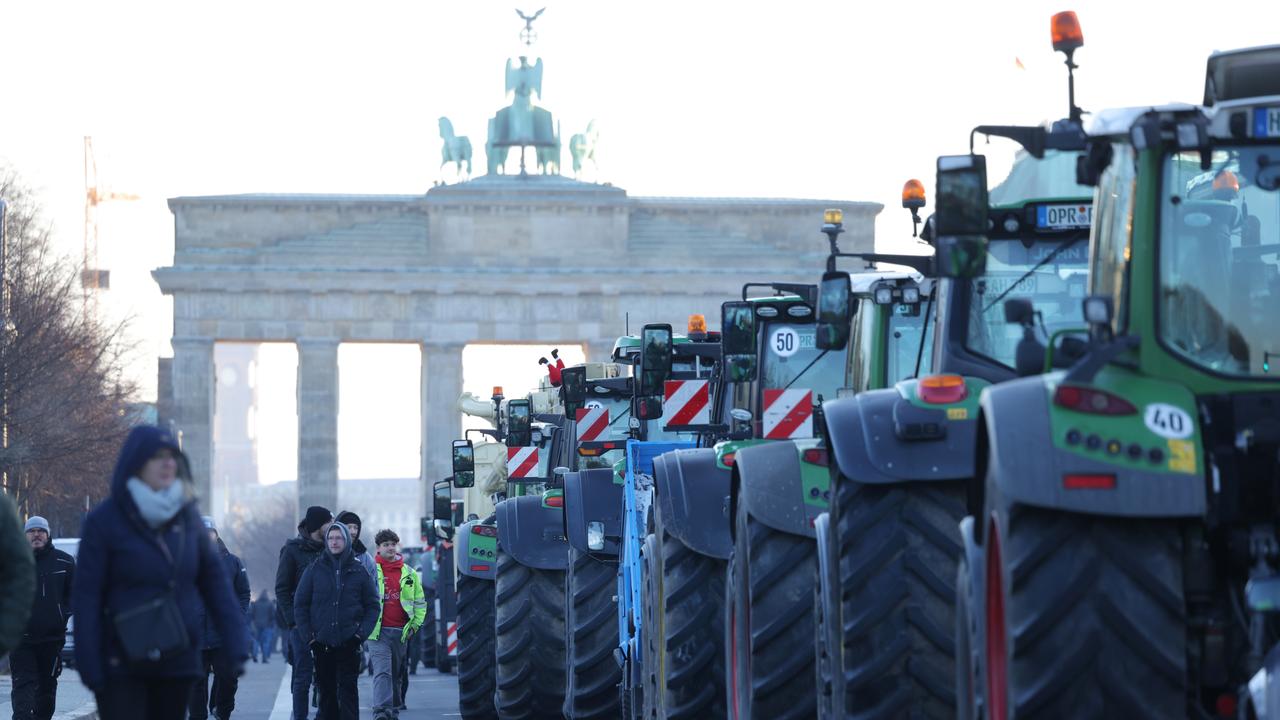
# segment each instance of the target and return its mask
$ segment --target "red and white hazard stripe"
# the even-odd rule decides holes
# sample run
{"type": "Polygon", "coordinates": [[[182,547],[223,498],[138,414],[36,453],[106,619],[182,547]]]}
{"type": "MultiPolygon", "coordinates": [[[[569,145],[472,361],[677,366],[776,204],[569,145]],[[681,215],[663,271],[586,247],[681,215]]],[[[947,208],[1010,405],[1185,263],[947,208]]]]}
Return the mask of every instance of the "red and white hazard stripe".
{"type": "Polygon", "coordinates": [[[603,440],[609,426],[609,412],[607,407],[598,407],[594,408],[579,408],[576,412],[578,442],[589,442],[603,440]]]}
{"type": "Polygon", "coordinates": [[[705,424],[710,424],[709,380],[667,380],[664,386],[664,413],[663,418],[664,426],[679,426],[705,424]]]}
{"type": "Polygon", "coordinates": [[[446,642],[448,655],[453,656],[457,656],[458,642],[458,634],[457,630],[458,622],[450,622],[447,626],[447,640],[446,642]]]}
{"type": "Polygon", "coordinates": [[[763,393],[762,434],[765,439],[792,439],[813,437],[813,420],[812,391],[803,389],[765,389],[763,393]]]}
{"type": "Polygon", "coordinates": [[[539,462],[538,448],[533,446],[526,447],[508,447],[507,452],[507,466],[508,478],[520,478],[533,477],[537,469],[539,462]]]}

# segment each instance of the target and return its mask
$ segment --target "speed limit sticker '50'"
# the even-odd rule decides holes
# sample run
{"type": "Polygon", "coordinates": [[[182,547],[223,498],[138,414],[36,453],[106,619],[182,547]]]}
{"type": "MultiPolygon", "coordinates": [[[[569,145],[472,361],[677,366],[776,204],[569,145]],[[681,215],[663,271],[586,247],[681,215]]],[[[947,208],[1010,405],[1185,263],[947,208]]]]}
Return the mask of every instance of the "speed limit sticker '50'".
{"type": "Polygon", "coordinates": [[[1152,432],[1167,439],[1183,439],[1191,437],[1195,430],[1192,418],[1187,412],[1178,407],[1163,403],[1155,403],[1146,405],[1144,419],[1145,426],[1152,432]]]}

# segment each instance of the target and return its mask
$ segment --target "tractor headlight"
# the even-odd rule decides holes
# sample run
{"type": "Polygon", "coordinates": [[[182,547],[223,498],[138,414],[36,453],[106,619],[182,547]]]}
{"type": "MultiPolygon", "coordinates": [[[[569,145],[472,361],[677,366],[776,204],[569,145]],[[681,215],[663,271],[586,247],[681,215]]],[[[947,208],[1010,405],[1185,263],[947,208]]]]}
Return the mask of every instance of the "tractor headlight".
{"type": "Polygon", "coordinates": [[[920,300],[919,287],[914,286],[903,287],[902,294],[903,304],[917,304],[920,300]]]}
{"type": "Polygon", "coordinates": [[[874,302],[877,304],[888,304],[892,303],[893,295],[893,288],[886,285],[882,285],[875,288],[874,293],[874,302]]]}
{"type": "Polygon", "coordinates": [[[587,541],[589,549],[595,551],[600,551],[604,549],[605,539],[603,522],[589,522],[587,528],[587,541]]]}

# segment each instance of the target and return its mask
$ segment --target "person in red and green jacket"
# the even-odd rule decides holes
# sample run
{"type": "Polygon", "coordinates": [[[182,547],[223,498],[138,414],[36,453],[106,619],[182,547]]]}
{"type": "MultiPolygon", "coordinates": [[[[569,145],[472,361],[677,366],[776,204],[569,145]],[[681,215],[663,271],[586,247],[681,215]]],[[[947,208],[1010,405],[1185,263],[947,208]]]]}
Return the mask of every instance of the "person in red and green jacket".
{"type": "Polygon", "coordinates": [[[373,669],[373,710],[375,720],[390,720],[398,718],[401,694],[399,686],[402,680],[408,641],[424,622],[426,614],[426,602],[420,578],[412,568],[406,565],[399,551],[399,535],[388,529],[383,529],[374,537],[377,545],[376,566],[376,584],[381,600],[381,614],[369,639],[370,662],[373,669]]]}

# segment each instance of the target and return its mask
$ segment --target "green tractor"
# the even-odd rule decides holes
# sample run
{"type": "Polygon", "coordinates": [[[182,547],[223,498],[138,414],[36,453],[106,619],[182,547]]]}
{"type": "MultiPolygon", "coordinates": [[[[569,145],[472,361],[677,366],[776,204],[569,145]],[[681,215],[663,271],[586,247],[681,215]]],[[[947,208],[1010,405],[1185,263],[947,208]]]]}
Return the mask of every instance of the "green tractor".
{"type": "MultiPolygon", "coordinates": [[[[1083,352],[1067,369],[992,386],[980,398],[976,478],[969,488],[964,557],[957,590],[962,717],[1023,718],[1069,714],[1073,717],[1275,717],[1276,605],[1280,544],[1280,320],[1280,45],[1214,54],[1209,58],[1203,106],[1148,107],[1097,113],[1087,130],[1087,148],[1079,165],[1080,180],[1098,186],[1091,238],[1088,296],[1083,300],[1083,352]]],[[[1053,366],[1060,349],[1031,342],[1019,353],[1053,366]]],[[[1009,317],[1030,324],[1035,315],[1015,302],[1009,317]]]]}

